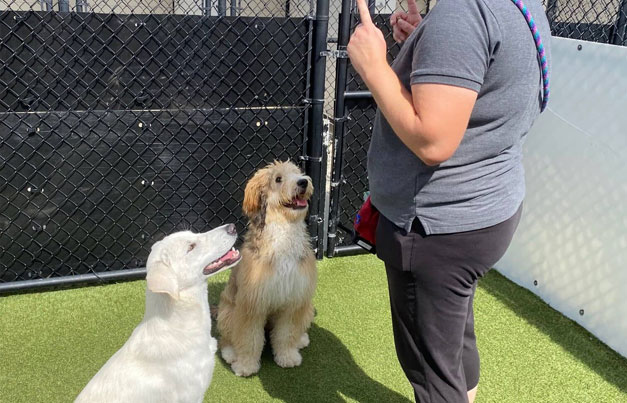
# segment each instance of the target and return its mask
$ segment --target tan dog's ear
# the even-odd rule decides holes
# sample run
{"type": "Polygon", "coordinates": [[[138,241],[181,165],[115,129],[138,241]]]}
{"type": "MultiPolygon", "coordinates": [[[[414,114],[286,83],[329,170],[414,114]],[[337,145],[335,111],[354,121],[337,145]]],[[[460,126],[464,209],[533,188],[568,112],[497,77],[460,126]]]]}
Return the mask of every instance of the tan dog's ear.
{"type": "Polygon", "coordinates": [[[265,187],[268,185],[268,169],[264,168],[256,172],[254,176],[249,180],[245,188],[245,191],[243,205],[243,212],[249,217],[253,217],[259,212],[262,207],[265,187]]]}
{"type": "Polygon", "coordinates": [[[179,287],[178,282],[172,270],[166,262],[159,260],[151,264],[147,269],[147,274],[146,278],[147,284],[147,288],[154,293],[166,293],[175,299],[179,299],[179,287]]]}

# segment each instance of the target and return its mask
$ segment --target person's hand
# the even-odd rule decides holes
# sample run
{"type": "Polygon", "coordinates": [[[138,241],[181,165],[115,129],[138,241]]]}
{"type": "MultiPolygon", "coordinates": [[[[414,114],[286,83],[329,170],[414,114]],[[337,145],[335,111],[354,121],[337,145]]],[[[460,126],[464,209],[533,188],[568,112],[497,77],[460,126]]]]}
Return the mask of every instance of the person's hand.
{"type": "Polygon", "coordinates": [[[400,11],[394,12],[390,17],[390,23],[393,29],[393,38],[398,43],[404,42],[413,31],[420,23],[422,19],[415,0],[408,0],[408,12],[400,11]]]}
{"type": "Polygon", "coordinates": [[[365,0],[357,0],[357,4],[359,11],[361,22],[357,27],[350,38],[347,48],[348,55],[354,68],[368,85],[367,77],[373,75],[368,73],[374,72],[383,65],[387,66],[387,58],[386,60],[387,46],[383,34],[373,23],[365,0]]]}

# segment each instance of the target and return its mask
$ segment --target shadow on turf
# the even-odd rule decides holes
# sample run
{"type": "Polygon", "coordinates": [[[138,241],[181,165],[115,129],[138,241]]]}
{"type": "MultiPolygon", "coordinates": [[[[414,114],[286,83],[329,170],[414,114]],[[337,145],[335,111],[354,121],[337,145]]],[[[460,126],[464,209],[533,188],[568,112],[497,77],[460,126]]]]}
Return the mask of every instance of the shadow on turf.
{"type": "Polygon", "coordinates": [[[356,363],[347,347],[331,332],[314,324],[309,331],[311,345],[302,351],[303,363],[300,367],[289,369],[282,369],[275,364],[272,359],[272,353],[268,347],[264,351],[261,370],[258,375],[266,392],[272,397],[288,403],[305,402],[346,402],[345,398],[349,398],[358,402],[373,402],[404,403],[411,402],[406,397],[386,387],[366,374],[356,363]]]}
{"type": "MultiPolygon", "coordinates": [[[[303,362],[300,367],[288,369],[279,368],[274,362],[271,349],[267,342],[263,352],[261,368],[258,376],[266,392],[272,397],[288,403],[321,403],[345,402],[349,398],[361,403],[375,402],[396,403],[407,403],[411,400],[373,379],[360,368],[354,360],[350,351],[333,333],[316,325],[315,320],[309,332],[311,342],[309,347],[302,350],[303,362]]],[[[220,294],[226,283],[209,283],[210,304],[217,305],[220,294]]]]}
{"type": "Polygon", "coordinates": [[[547,335],[555,342],[607,381],[619,388],[622,392],[627,393],[627,371],[619,369],[627,367],[627,360],[601,342],[581,326],[550,307],[533,293],[516,285],[494,270],[491,270],[479,283],[480,287],[499,300],[520,317],[547,335]]]}

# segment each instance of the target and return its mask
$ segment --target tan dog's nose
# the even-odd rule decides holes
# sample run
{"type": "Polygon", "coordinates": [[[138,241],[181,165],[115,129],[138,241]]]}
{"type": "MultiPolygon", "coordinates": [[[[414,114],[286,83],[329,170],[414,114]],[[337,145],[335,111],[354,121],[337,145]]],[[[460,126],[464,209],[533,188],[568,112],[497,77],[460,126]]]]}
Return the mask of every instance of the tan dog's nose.
{"type": "Polygon", "coordinates": [[[299,186],[303,191],[306,190],[308,183],[307,179],[301,179],[297,181],[297,186],[299,186]]]}

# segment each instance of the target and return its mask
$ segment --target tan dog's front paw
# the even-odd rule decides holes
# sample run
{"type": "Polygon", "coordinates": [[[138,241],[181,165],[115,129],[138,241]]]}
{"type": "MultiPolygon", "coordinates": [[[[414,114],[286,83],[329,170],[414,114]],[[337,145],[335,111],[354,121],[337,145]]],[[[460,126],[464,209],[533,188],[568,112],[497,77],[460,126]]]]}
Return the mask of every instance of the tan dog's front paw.
{"type": "Polygon", "coordinates": [[[257,361],[244,360],[240,359],[231,364],[231,367],[234,373],[238,376],[246,377],[255,374],[259,371],[260,367],[260,363],[257,361]]]}
{"type": "Polygon", "coordinates": [[[236,359],[236,354],[232,346],[227,346],[222,348],[221,349],[221,355],[224,360],[229,364],[232,364],[236,359]]]}
{"type": "Polygon", "coordinates": [[[310,343],[310,340],[308,335],[305,331],[305,333],[303,333],[297,345],[297,348],[300,349],[307,347],[310,343]]]}
{"type": "Polygon", "coordinates": [[[289,349],[275,354],[274,359],[275,361],[280,367],[287,368],[295,367],[301,365],[302,361],[302,357],[300,353],[299,353],[297,349],[289,349]]]}

